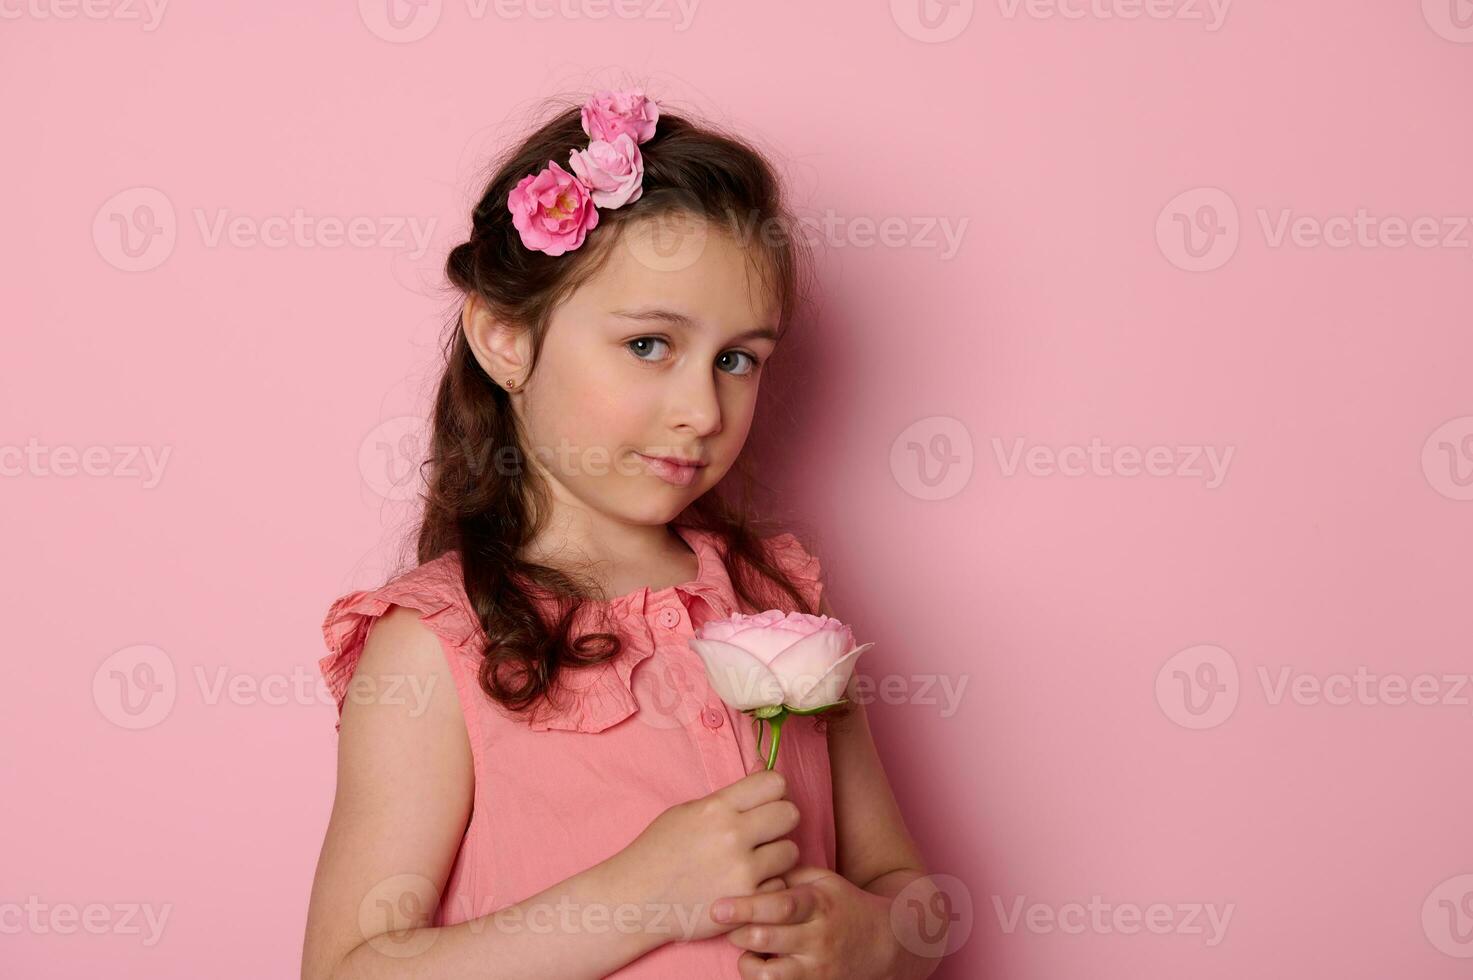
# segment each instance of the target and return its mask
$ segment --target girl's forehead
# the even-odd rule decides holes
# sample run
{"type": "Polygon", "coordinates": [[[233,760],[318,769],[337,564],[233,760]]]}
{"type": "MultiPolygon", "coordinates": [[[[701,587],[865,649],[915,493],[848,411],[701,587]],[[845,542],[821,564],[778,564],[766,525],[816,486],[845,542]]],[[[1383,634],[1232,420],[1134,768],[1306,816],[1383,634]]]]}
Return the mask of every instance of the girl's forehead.
{"type": "Polygon", "coordinates": [[[598,272],[574,295],[604,313],[657,309],[679,312],[701,327],[709,324],[748,327],[775,325],[778,304],[770,277],[765,275],[765,257],[742,246],[725,234],[713,231],[700,243],[656,253],[645,250],[649,235],[635,226],[616,242],[598,272]]]}

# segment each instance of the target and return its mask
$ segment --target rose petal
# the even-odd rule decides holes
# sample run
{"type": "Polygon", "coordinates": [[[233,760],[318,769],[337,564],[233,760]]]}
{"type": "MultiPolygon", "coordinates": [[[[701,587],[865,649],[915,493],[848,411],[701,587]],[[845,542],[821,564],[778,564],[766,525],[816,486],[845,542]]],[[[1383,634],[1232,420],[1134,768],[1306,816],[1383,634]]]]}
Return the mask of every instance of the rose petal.
{"type": "Polygon", "coordinates": [[[567,172],[554,161],[550,161],[548,166],[537,174],[524,177],[508,196],[507,205],[524,246],[556,256],[580,246],[589,230],[596,227],[598,219],[597,209],[585,185],[574,175],[567,172]]]}
{"type": "Polygon", "coordinates": [[[721,641],[690,638],[687,643],[702,657],[710,684],[724,702],[740,710],[782,704],[784,695],[781,683],[765,664],[742,648],[721,641]]]}
{"type": "Polygon", "coordinates": [[[775,659],[790,647],[804,639],[805,634],[788,629],[779,624],[774,626],[741,630],[723,641],[747,651],[765,664],[772,664],[775,659]]]}
{"type": "Polygon", "coordinates": [[[860,655],[875,645],[871,642],[856,648],[836,662],[831,668],[808,689],[800,693],[796,699],[789,695],[785,703],[794,708],[804,709],[837,701],[842,697],[860,655]]]}
{"type": "Polygon", "coordinates": [[[783,621],[786,615],[780,610],[768,610],[758,614],[752,615],[735,612],[728,618],[706,622],[694,633],[697,637],[705,639],[728,640],[737,633],[749,628],[770,626],[783,621]]]}
{"type": "MultiPolygon", "coordinates": [[[[794,696],[804,693],[822,678],[829,669],[853,648],[852,638],[847,631],[825,629],[811,634],[790,645],[773,660],[768,661],[768,666],[782,683],[787,704],[793,703],[794,696]]],[[[746,634],[733,641],[746,649],[746,634]]]]}

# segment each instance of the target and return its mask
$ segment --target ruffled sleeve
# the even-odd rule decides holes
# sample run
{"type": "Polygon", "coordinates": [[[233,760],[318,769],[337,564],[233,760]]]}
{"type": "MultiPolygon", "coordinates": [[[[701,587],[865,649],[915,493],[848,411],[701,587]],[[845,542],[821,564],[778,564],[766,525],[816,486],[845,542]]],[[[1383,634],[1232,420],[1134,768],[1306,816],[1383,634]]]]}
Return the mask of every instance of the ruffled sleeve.
{"type": "Polygon", "coordinates": [[[337,598],[331,605],[321,626],[328,651],[317,663],[339,712],[336,729],[340,731],[342,710],[353,674],[361,657],[370,627],[395,604],[419,611],[423,624],[440,638],[449,662],[468,727],[474,736],[475,711],[466,710],[481,693],[476,676],[479,652],[471,641],[481,633],[460,588],[458,566],[451,554],[420,566],[375,589],[354,591],[337,598]]]}
{"type": "Polygon", "coordinates": [[[820,561],[808,551],[793,533],[786,532],[764,539],[769,555],[790,577],[808,602],[807,612],[815,613],[824,588],[820,561]]]}

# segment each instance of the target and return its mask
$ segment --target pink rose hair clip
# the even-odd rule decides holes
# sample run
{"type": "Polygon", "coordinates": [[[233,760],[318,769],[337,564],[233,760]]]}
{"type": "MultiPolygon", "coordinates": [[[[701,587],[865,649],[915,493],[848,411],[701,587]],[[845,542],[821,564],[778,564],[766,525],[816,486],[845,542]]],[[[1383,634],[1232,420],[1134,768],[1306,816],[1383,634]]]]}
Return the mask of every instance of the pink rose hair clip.
{"type": "Polygon", "coordinates": [[[582,246],[587,232],[598,225],[598,208],[618,208],[641,197],[644,165],[638,145],[653,137],[659,114],[658,106],[639,89],[595,92],[581,108],[582,129],[591,140],[585,148],[571,150],[568,172],[553,160],[539,173],[526,175],[508,195],[507,205],[524,246],[554,257],[582,246]]]}

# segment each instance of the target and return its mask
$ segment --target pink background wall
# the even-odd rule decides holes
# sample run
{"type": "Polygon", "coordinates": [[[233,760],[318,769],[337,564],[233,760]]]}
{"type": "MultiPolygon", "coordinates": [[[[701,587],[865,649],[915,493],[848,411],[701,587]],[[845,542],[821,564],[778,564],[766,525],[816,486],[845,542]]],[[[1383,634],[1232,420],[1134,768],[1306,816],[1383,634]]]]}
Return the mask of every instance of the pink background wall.
{"type": "Polygon", "coordinates": [[[829,305],[789,356],[800,430],[781,447],[773,476],[814,531],[836,611],[876,644],[867,674],[894,678],[869,711],[907,817],[959,916],[941,978],[1467,977],[1473,950],[1468,563],[1473,536],[1472,186],[1473,10],[1466,0],[1206,4],[1205,0],[808,4],[629,1],[623,20],[598,3],[397,2],[398,27],[383,3],[122,5],[20,0],[1,6],[5,307],[0,344],[0,449],[8,676],[0,709],[0,973],[30,977],[295,976],[310,880],[331,799],[336,736],[314,667],[329,599],[378,580],[410,515],[396,485],[434,376],[443,254],[463,230],[482,162],[541,96],[627,80],[757,136],[782,161],[824,248],[829,305]]]}

